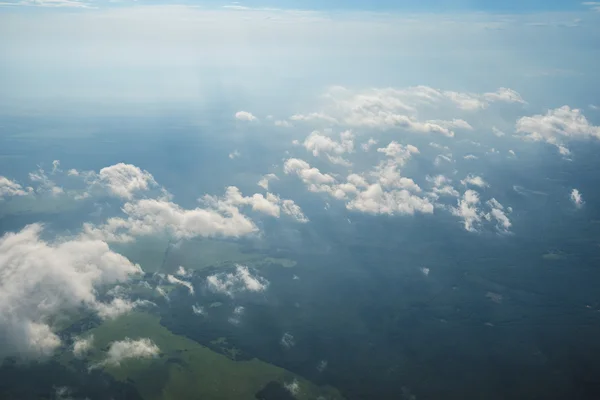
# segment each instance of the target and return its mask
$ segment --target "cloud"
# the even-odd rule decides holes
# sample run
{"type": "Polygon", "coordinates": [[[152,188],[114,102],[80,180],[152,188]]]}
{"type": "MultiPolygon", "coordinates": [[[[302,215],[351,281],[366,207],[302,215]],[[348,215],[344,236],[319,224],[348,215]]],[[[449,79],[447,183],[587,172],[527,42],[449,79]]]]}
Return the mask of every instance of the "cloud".
{"type": "Polygon", "coordinates": [[[573,189],[570,194],[570,198],[573,203],[577,208],[581,208],[583,206],[584,202],[582,197],[578,189],[573,189]]]}
{"type": "Polygon", "coordinates": [[[269,281],[264,278],[257,275],[253,275],[247,266],[237,265],[234,273],[219,273],[207,277],[207,282],[209,289],[215,292],[225,294],[232,297],[237,293],[246,291],[253,292],[262,292],[266,290],[269,285],[269,281]]]}
{"type": "Polygon", "coordinates": [[[258,183],[258,185],[266,190],[270,189],[269,188],[269,182],[272,180],[279,180],[279,179],[275,174],[271,173],[264,175],[258,183]]]}
{"type": "Polygon", "coordinates": [[[464,222],[464,228],[468,231],[472,232],[477,231],[477,226],[481,220],[481,216],[477,207],[480,202],[478,193],[472,190],[466,190],[462,198],[458,200],[458,207],[451,209],[453,215],[461,217],[464,222]]]}
{"type": "Polygon", "coordinates": [[[502,137],[506,135],[503,131],[499,129],[494,126],[493,128],[492,126],[492,131],[494,135],[498,137],[502,137]]]}
{"type": "Polygon", "coordinates": [[[418,154],[420,153],[418,148],[412,145],[408,145],[404,146],[400,144],[395,141],[391,141],[386,147],[382,148],[378,148],[377,151],[384,154],[389,157],[393,158],[400,166],[404,166],[408,160],[412,157],[413,154],[418,154]]]}
{"type": "Polygon", "coordinates": [[[127,313],[140,306],[149,305],[154,304],[148,301],[140,300],[132,301],[128,299],[118,297],[109,302],[98,303],[96,306],[96,311],[101,318],[108,319],[113,319],[119,316],[127,313]]]}
{"type": "Polygon", "coordinates": [[[454,129],[472,130],[471,124],[462,119],[442,120],[424,119],[420,118],[421,111],[432,111],[442,107],[453,108],[465,111],[472,111],[484,109],[494,102],[517,103],[526,103],[516,91],[505,88],[501,88],[494,92],[479,94],[450,91],[443,91],[426,86],[418,86],[398,89],[394,88],[376,88],[364,90],[352,90],[339,86],[328,89],[324,96],[325,102],[323,110],[307,114],[297,114],[289,118],[298,121],[302,121],[315,123],[326,122],[330,125],[336,125],[359,128],[373,128],[385,130],[395,128],[399,128],[418,133],[428,133],[441,134],[448,137],[454,137],[454,129]]]}
{"type": "Polygon", "coordinates": [[[294,158],[292,158],[285,161],[284,166],[284,172],[287,174],[296,174],[308,187],[309,191],[318,192],[326,192],[330,191],[330,187],[327,185],[334,183],[335,179],[331,175],[323,174],[316,168],[311,168],[309,164],[306,161],[294,158]]]}
{"type": "Polygon", "coordinates": [[[53,181],[49,179],[45,172],[42,168],[38,168],[38,170],[34,172],[29,172],[29,179],[33,182],[38,184],[37,188],[35,189],[36,193],[42,194],[47,193],[51,194],[52,196],[56,196],[64,193],[64,189],[56,185],[53,181]]]}
{"type": "Polygon", "coordinates": [[[489,186],[482,177],[471,174],[469,174],[465,179],[461,180],[461,184],[465,186],[475,186],[481,188],[483,188],[489,186]]]}
{"type": "Polygon", "coordinates": [[[582,2],[583,5],[587,6],[593,11],[600,12],[600,2],[592,1],[585,1],[587,2],[582,2]]]}
{"type": "Polygon", "coordinates": [[[144,338],[133,340],[129,338],[125,338],[123,341],[115,341],[111,343],[106,358],[100,365],[119,366],[123,361],[133,359],[145,359],[157,357],[160,351],[159,347],[149,338],[144,338]]]}
{"type": "Polygon", "coordinates": [[[489,222],[493,219],[497,222],[496,226],[499,231],[506,233],[511,229],[512,224],[506,214],[503,206],[494,198],[493,198],[486,202],[491,211],[484,216],[489,222]]]}
{"type": "Polygon", "coordinates": [[[252,113],[245,111],[238,111],[235,115],[236,120],[252,122],[257,120],[259,119],[252,114],[252,113]]]}
{"type": "Polygon", "coordinates": [[[259,230],[252,221],[242,214],[237,207],[207,198],[209,202],[214,204],[217,208],[207,208],[183,209],[178,205],[165,200],[147,199],[126,203],[123,207],[126,218],[112,217],[105,223],[99,226],[84,224],[83,235],[87,237],[96,238],[111,242],[124,242],[133,241],[138,236],[147,236],[164,233],[176,239],[188,239],[194,237],[213,237],[217,236],[232,237],[238,237],[254,233],[259,230]]]}
{"type": "Polygon", "coordinates": [[[140,266],[133,264],[124,257],[110,250],[105,242],[83,238],[70,239],[60,238],[53,242],[48,242],[40,239],[43,229],[41,224],[32,224],[15,233],[8,233],[0,238],[0,334],[8,344],[3,351],[12,351],[35,356],[49,354],[60,344],[60,340],[53,331],[51,321],[53,316],[71,311],[83,306],[100,313],[107,304],[99,300],[96,296],[98,287],[127,280],[130,276],[141,272],[140,266]]]}
{"type": "Polygon", "coordinates": [[[228,156],[230,159],[234,159],[240,157],[241,155],[241,154],[238,150],[234,150],[233,152],[228,155],[228,156]]]}
{"type": "Polygon", "coordinates": [[[91,8],[92,6],[88,3],[83,1],[73,0],[16,0],[18,1],[0,3],[0,5],[11,6],[28,6],[41,7],[64,8],[91,8]]]}
{"type": "Polygon", "coordinates": [[[204,316],[206,315],[206,311],[204,307],[196,305],[192,305],[192,312],[196,315],[204,316]]]}
{"type": "Polygon", "coordinates": [[[189,278],[193,275],[193,271],[187,271],[183,266],[179,266],[177,272],[176,270],[175,275],[185,278],[189,278]]]}
{"type": "Polygon", "coordinates": [[[167,275],[167,281],[172,284],[175,284],[180,285],[185,287],[189,290],[189,294],[192,295],[194,294],[194,289],[191,283],[187,281],[181,280],[177,278],[172,275],[167,275]]]}
{"type": "Polygon", "coordinates": [[[283,384],[284,388],[292,395],[295,396],[299,394],[300,392],[300,385],[297,379],[294,378],[292,382],[286,383],[283,384]]]}
{"type": "Polygon", "coordinates": [[[288,121],[286,120],[277,120],[273,122],[275,126],[289,128],[294,126],[288,121]]]}
{"type": "Polygon", "coordinates": [[[463,218],[464,227],[467,231],[474,232],[478,231],[481,225],[484,221],[493,222],[495,221],[497,230],[503,233],[508,233],[512,224],[505,212],[512,212],[510,206],[506,211],[503,205],[493,198],[487,201],[486,206],[490,209],[487,213],[479,209],[480,201],[479,194],[473,190],[470,189],[465,191],[462,198],[458,200],[458,207],[452,207],[451,211],[453,215],[463,218]]]}
{"type": "Polygon", "coordinates": [[[107,167],[101,169],[98,175],[101,183],[103,183],[113,195],[129,200],[131,200],[136,192],[148,190],[152,186],[157,186],[156,182],[150,173],[130,164],[120,163],[107,167]]]}
{"type": "Polygon", "coordinates": [[[516,132],[522,134],[524,139],[535,141],[543,141],[552,145],[556,146],[561,154],[566,155],[571,153],[564,145],[567,141],[574,140],[600,139],[600,126],[595,126],[589,123],[589,122],[579,109],[572,109],[567,105],[549,111],[544,115],[536,115],[529,117],[523,117],[518,120],[516,124],[516,132]]]}
{"type": "Polygon", "coordinates": [[[468,160],[476,160],[480,157],[478,157],[472,154],[468,154],[463,157],[463,159],[468,160]]]}
{"type": "Polygon", "coordinates": [[[377,183],[371,185],[363,191],[358,192],[355,198],[347,203],[347,209],[354,210],[374,214],[384,214],[393,215],[397,214],[404,215],[412,215],[416,212],[427,213],[433,213],[433,206],[428,199],[411,194],[408,190],[400,190],[384,191],[381,185],[377,183]]]}
{"type": "Polygon", "coordinates": [[[75,338],[72,348],[73,353],[76,357],[80,358],[86,355],[89,351],[89,350],[93,348],[94,336],[92,335],[88,335],[90,336],[75,338]]]}
{"type": "Polygon", "coordinates": [[[433,177],[429,176],[425,177],[427,181],[433,184],[432,192],[429,195],[435,199],[442,197],[459,197],[460,195],[458,191],[451,185],[452,180],[442,175],[438,175],[433,177]]]}
{"type": "Polygon", "coordinates": [[[295,346],[295,340],[293,336],[289,333],[285,332],[287,333],[284,333],[280,341],[280,344],[286,348],[288,348],[288,349],[295,346]]]}
{"type": "Polygon", "coordinates": [[[31,188],[24,189],[21,185],[3,176],[0,176],[0,199],[4,197],[15,196],[23,196],[27,195],[31,193],[33,189],[31,188]]]}
{"type": "Polygon", "coordinates": [[[341,133],[339,142],[329,137],[324,135],[317,131],[313,131],[304,141],[303,146],[316,157],[324,153],[332,163],[348,166],[350,163],[339,156],[343,154],[353,152],[354,146],[352,131],[346,131],[341,133]]]}
{"type": "Polygon", "coordinates": [[[287,199],[282,201],[282,205],[281,207],[283,212],[288,215],[291,216],[299,222],[304,223],[310,222],[304,214],[299,206],[292,200],[287,199]]]}
{"type": "Polygon", "coordinates": [[[361,144],[361,147],[363,151],[368,152],[372,146],[376,145],[379,142],[373,138],[369,138],[367,141],[367,142],[361,144]]]}

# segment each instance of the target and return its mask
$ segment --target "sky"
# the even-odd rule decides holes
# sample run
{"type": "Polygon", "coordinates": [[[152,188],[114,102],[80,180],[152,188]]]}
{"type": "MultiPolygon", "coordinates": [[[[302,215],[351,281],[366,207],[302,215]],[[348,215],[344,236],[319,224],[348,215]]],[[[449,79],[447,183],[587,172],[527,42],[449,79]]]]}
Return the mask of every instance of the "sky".
{"type": "MultiPolygon", "coordinates": [[[[167,236],[177,243],[196,238],[261,238],[273,223],[303,229],[326,212],[341,218],[334,223],[351,225],[356,221],[438,221],[445,230],[501,242],[533,237],[541,225],[558,234],[577,232],[580,225],[598,215],[595,176],[600,128],[600,2],[545,1],[382,1],[152,2],[146,1],[2,0],[0,8],[0,217],[12,218],[14,228],[0,233],[0,284],[0,337],[9,338],[14,348],[26,355],[49,356],[61,345],[52,317],[82,304],[105,320],[143,306],[143,301],[115,293],[107,298],[98,295],[98,288],[126,281],[144,270],[116,249],[147,238],[167,236]],[[51,220],[75,211],[80,219],[65,217],[64,230],[52,226],[51,220]],[[21,223],[26,208],[36,210],[21,223]],[[564,229],[559,221],[575,221],[564,229]]],[[[238,287],[269,291],[269,285],[242,267],[207,282],[227,294],[238,287]]],[[[152,343],[124,341],[111,346],[106,363],[118,364],[124,353],[153,358],[158,351],[152,343]]],[[[190,283],[172,276],[170,280],[194,291],[190,283]]]]}

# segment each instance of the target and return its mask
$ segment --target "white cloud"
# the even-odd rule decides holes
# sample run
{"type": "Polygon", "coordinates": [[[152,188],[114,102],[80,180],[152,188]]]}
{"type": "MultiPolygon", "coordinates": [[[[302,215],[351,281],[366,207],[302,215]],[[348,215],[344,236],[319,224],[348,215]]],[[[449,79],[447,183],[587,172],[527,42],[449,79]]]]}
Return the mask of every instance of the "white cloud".
{"type": "Polygon", "coordinates": [[[70,7],[77,8],[91,8],[91,5],[87,2],[75,0],[17,0],[17,1],[5,3],[0,3],[0,6],[4,5],[17,6],[28,6],[41,7],[62,8],[66,8],[70,7]]]}
{"type": "Polygon", "coordinates": [[[119,316],[127,313],[140,306],[151,304],[150,302],[141,300],[132,301],[124,298],[117,297],[110,302],[98,303],[95,307],[97,312],[99,316],[105,319],[113,319],[119,316]]]}
{"type": "Polygon", "coordinates": [[[573,203],[577,208],[581,208],[583,206],[584,202],[582,197],[578,189],[573,189],[570,194],[570,198],[573,203]]]}
{"type": "Polygon", "coordinates": [[[196,315],[204,316],[206,315],[206,311],[204,307],[196,305],[192,305],[192,312],[196,315]]]}
{"type": "Polygon", "coordinates": [[[100,182],[105,185],[111,194],[129,200],[131,200],[136,192],[148,190],[152,186],[157,186],[156,182],[150,173],[130,164],[120,163],[107,167],[101,169],[98,175],[100,182]]]}
{"type": "Polygon", "coordinates": [[[361,145],[361,149],[362,147],[363,151],[368,152],[372,146],[376,145],[379,142],[373,138],[369,138],[368,141],[362,144],[361,145]]]}
{"type": "Polygon", "coordinates": [[[134,240],[138,236],[146,236],[165,233],[177,239],[183,239],[195,237],[212,237],[216,236],[237,237],[255,233],[258,229],[253,222],[241,213],[237,207],[230,205],[211,197],[206,197],[207,202],[217,208],[198,208],[187,210],[169,201],[152,199],[144,199],[134,202],[128,202],[123,207],[123,212],[128,216],[124,218],[110,218],[105,224],[98,226],[84,223],[84,236],[101,239],[112,242],[125,242],[134,240]]]}
{"type": "Polygon", "coordinates": [[[516,132],[523,134],[524,139],[535,141],[543,141],[556,146],[561,154],[567,155],[571,152],[565,146],[565,142],[572,140],[600,139],[600,126],[594,126],[589,122],[579,109],[572,109],[568,106],[564,106],[559,108],[547,111],[545,115],[536,115],[529,117],[523,117],[518,120],[516,124],[516,132]]]}
{"type": "Polygon", "coordinates": [[[266,190],[270,189],[269,188],[269,182],[272,180],[279,180],[279,179],[275,174],[271,173],[264,175],[258,183],[258,185],[266,190]]]}
{"type": "Polygon", "coordinates": [[[469,154],[462,157],[466,160],[477,160],[478,158],[478,157],[472,154],[469,154]]]}
{"type": "Polygon", "coordinates": [[[287,390],[294,396],[298,395],[300,392],[300,385],[297,379],[294,378],[292,382],[286,383],[284,383],[283,387],[287,390]]]}
{"type": "Polygon", "coordinates": [[[493,198],[486,202],[491,211],[483,216],[489,221],[495,219],[497,223],[497,229],[505,233],[509,232],[512,224],[507,216],[503,206],[494,198],[493,198]]]}
{"type": "Polygon", "coordinates": [[[408,145],[404,146],[400,144],[395,141],[391,141],[386,147],[382,148],[378,148],[377,151],[384,154],[389,157],[394,159],[400,166],[404,166],[408,160],[412,157],[413,154],[418,154],[420,153],[418,148],[412,145],[408,145]]]}
{"type": "Polygon", "coordinates": [[[49,193],[54,196],[64,193],[64,190],[56,185],[54,181],[50,180],[43,169],[39,168],[37,171],[29,173],[29,179],[33,182],[37,183],[38,185],[35,191],[40,194],[45,193],[49,193]]]}
{"type": "Polygon", "coordinates": [[[189,278],[193,275],[193,271],[187,271],[183,266],[179,266],[176,272],[175,271],[175,275],[185,278],[189,278]]]}
{"type": "Polygon", "coordinates": [[[100,365],[119,366],[123,361],[131,359],[144,359],[157,357],[160,351],[159,347],[149,338],[143,338],[135,340],[126,337],[123,341],[115,341],[111,343],[106,358],[100,365]]]}
{"type": "Polygon", "coordinates": [[[452,180],[442,175],[438,175],[433,177],[429,176],[425,177],[427,181],[433,184],[432,192],[430,194],[434,199],[438,199],[440,197],[447,197],[445,196],[454,197],[459,197],[460,195],[456,189],[451,185],[452,180]]]}
{"type": "Polygon", "coordinates": [[[53,166],[52,171],[51,173],[54,174],[57,172],[62,172],[59,167],[60,167],[60,160],[54,160],[52,163],[53,166]]]}
{"type": "Polygon", "coordinates": [[[292,158],[285,161],[284,166],[284,172],[287,174],[295,174],[307,185],[309,190],[315,192],[329,192],[331,188],[327,185],[334,184],[335,180],[331,175],[323,174],[316,168],[311,168],[309,164],[306,161],[294,158],[292,158]]]}
{"type": "Polygon", "coordinates": [[[587,2],[582,2],[583,5],[587,6],[592,10],[598,12],[600,12],[600,2],[592,1],[585,1],[587,2]]]}
{"type": "Polygon", "coordinates": [[[275,126],[289,128],[294,126],[288,121],[286,120],[277,120],[273,122],[275,126]]]}
{"type": "Polygon", "coordinates": [[[252,114],[252,113],[245,111],[238,111],[235,115],[236,120],[252,122],[252,121],[256,121],[259,119],[252,114]]]}
{"type": "Polygon", "coordinates": [[[506,135],[503,131],[499,129],[494,126],[493,128],[492,126],[492,131],[494,135],[498,137],[502,137],[506,135]]]}
{"type": "Polygon", "coordinates": [[[19,184],[3,176],[0,176],[0,200],[2,197],[17,196],[24,196],[29,194],[32,192],[32,188],[25,189],[19,184]]]}
{"type": "Polygon", "coordinates": [[[284,333],[280,341],[280,344],[286,348],[290,348],[295,346],[295,340],[293,336],[289,333],[285,332],[287,333],[284,333]]]}
{"type": "Polygon", "coordinates": [[[339,157],[340,155],[353,152],[354,146],[353,135],[349,130],[341,133],[339,142],[329,137],[324,135],[317,131],[313,131],[304,141],[303,146],[316,157],[324,153],[333,163],[345,165],[349,162],[339,157]]]}
{"type": "Polygon", "coordinates": [[[207,277],[207,282],[209,289],[215,292],[224,294],[233,297],[235,293],[246,291],[255,292],[261,292],[266,290],[269,284],[269,282],[264,278],[257,275],[253,275],[247,266],[237,265],[234,273],[219,273],[207,277]]]}
{"type": "Polygon", "coordinates": [[[489,186],[482,177],[471,174],[469,174],[465,179],[461,180],[461,184],[465,186],[475,186],[481,188],[483,188],[489,186]]]}
{"type": "Polygon", "coordinates": [[[462,199],[458,199],[458,207],[451,209],[452,214],[462,218],[464,222],[464,228],[468,231],[473,232],[477,230],[477,226],[481,220],[481,216],[477,207],[480,202],[479,195],[474,190],[467,190],[463,195],[462,199]]]}
{"type": "Polygon", "coordinates": [[[189,291],[190,295],[194,295],[194,289],[191,283],[187,281],[181,280],[169,274],[168,276],[167,274],[167,281],[172,284],[175,284],[180,285],[186,287],[189,291]]]}
{"type": "Polygon", "coordinates": [[[93,346],[94,338],[93,334],[86,337],[75,338],[72,349],[73,353],[76,357],[83,357],[93,346]]]}
{"type": "Polygon", "coordinates": [[[416,212],[427,213],[433,213],[433,206],[426,198],[422,198],[412,194],[407,190],[398,190],[384,191],[381,185],[377,183],[371,185],[363,191],[357,193],[356,197],[347,203],[347,209],[373,214],[384,214],[393,215],[397,214],[404,215],[412,215],[416,212]]]}
{"type": "Polygon", "coordinates": [[[300,207],[292,200],[287,199],[282,201],[282,211],[286,214],[291,216],[299,222],[304,223],[309,221],[302,211],[300,207]]]}
{"type": "Polygon", "coordinates": [[[479,94],[442,91],[426,86],[419,86],[400,89],[392,88],[377,88],[359,91],[352,90],[337,86],[329,89],[323,97],[325,101],[324,110],[317,112],[293,115],[291,119],[299,121],[310,121],[314,122],[323,121],[329,124],[351,127],[384,129],[399,128],[419,133],[435,133],[450,137],[454,136],[454,129],[461,129],[472,130],[471,125],[462,119],[442,120],[419,119],[420,110],[432,110],[444,106],[451,108],[455,107],[464,111],[472,111],[486,108],[493,102],[524,103],[520,95],[511,89],[501,88],[494,92],[479,94]]]}
{"type": "Polygon", "coordinates": [[[241,153],[237,150],[235,150],[228,155],[228,156],[230,159],[234,159],[240,157],[241,155],[241,153]]]}
{"type": "Polygon", "coordinates": [[[38,355],[48,354],[61,342],[54,333],[50,324],[52,316],[85,306],[100,313],[106,304],[96,298],[96,288],[103,285],[124,281],[130,276],[141,272],[140,266],[133,264],[124,257],[111,251],[105,242],[83,238],[73,239],[61,238],[52,243],[39,239],[43,229],[38,223],[26,227],[19,232],[6,234],[0,238],[0,335],[9,343],[4,349],[25,354],[38,355]]]}

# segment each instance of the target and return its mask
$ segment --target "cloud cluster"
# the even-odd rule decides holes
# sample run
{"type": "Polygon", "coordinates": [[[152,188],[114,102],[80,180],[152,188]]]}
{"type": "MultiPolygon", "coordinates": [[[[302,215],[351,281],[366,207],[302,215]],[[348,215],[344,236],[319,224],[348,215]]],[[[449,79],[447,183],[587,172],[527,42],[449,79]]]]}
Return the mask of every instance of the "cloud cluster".
{"type": "Polygon", "coordinates": [[[479,207],[481,203],[479,193],[469,188],[458,201],[457,207],[451,207],[452,214],[463,219],[464,228],[468,231],[473,232],[479,231],[481,225],[484,221],[495,222],[497,231],[504,233],[509,233],[512,224],[506,213],[513,211],[509,208],[507,209],[494,198],[488,200],[485,204],[489,211],[488,212],[482,211],[479,207]]]}
{"type": "Polygon", "coordinates": [[[135,340],[128,338],[123,339],[125,340],[112,342],[107,353],[105,360],[100,363],[100,365],[119,366],[123,361],[133,359],[144,359],[157,357],[160,351],[159,347],[149,338],[143,338],[135,340]]]}
{"type": "Polygon", "coordinates": [[[30,188],[24,188],[19,184],[3,176],[0,176],[0,199],[5,197],[20,196],[24,196],[33,192],[33,188],[29,187],[30,188]]]}
{"type": "Polygon", "coordinates": [[[88,335],[90,336],[75,338],[73,343],[72,350],[74,355],[79,358],[83,357],[88,352],[92,349],[94,340],[94,335],[88,335]]]}
{"type": "Polygon", "coordinates": [[[15,352],[34,356],[50,354],[61,343],[51,324],[51,317],[59,312],[68,312],[83,305],[103,315],[114,314],[108,311],[121,304],[105,303],[96,298],[96,287],[127,280],[131,276],[141,272],[140,266],[133,264],[124,257],[110,250],[106,242],[84,238],[72,239],[58,239],[52,243],[40,239],[43,227],[37,223],[26,227],[19,232],[6,234],[0,238],[0,335],[9,345],[5,349],[11,348],[15,352]]]}
{"type": "Polygon", "coordinates": [[[535,141],[543,141],[552,145],[556,146],[561,154],[566,155],[570,154],[570,150],[564,145],[571,140],[600,139],[600,126],[595,126],[591,124],[582,113],[580,109],[573,109],[568,106],[564,106],[556,109],[549,110],[543,115],[539,114],[528,117],[523,117],[518,120],[516,124],[516,131],[521,134],[525,139],[535,141]]]}
{"type": "Polygon", "coordinates": [[[316,157],[322,155],[326,156],[329,161],[335,164],[346,166],[351,166],[350,162],[341,157],[343,154],[353,152],[354,146],[353,135],[351,131],[345,131],[340,134],[340,140],[337,141],[317,131],[313,131],[304,141],[303,146],[316,157]]]}
{"type": "Polygon", "coordinates": [[[261,292],[266,290],[269,284],[269,281],[262,277],[252,274],[248,267],[237,264],[235,272],[231,273],[219,273],[207,277],[208,288],[213,291],[218,293],[222,293],[232,297],[237,293],[246,291],[253,292],[261,292]]]}
{"type": "Polygon", "coordinates": [[[329,89],[324,95],[325,102],[323,110],[306,114],[297,114],[289,118],[294,121],[315,122],[354,128],[364,128],[387,129],[398,128],[418,133],[430,133],[453,137],[455,129],[472,130],[471,124],[461,119],[444,120],[420,119],[420,111],[444,106],[470,112],[487,108],[493,103],[497,102],[512,103],[525,103],[520,94],[509,88],[500,88],[496,91],[479,94],[450,91],[444,91],[426,86],[418,86],[399,89],[395,88],[377,88],[357,91],[338,86],[329,89]]]}
{"type": "Polygon", "coordinates": [[[180,285],[186,287],[191,295],[195,294],[194,293],[194,289],[193,286],[190,282],[179,279],[174,276],[169,274],[168,276],[167,274],[167,281],[172,284],[180,285]]]}

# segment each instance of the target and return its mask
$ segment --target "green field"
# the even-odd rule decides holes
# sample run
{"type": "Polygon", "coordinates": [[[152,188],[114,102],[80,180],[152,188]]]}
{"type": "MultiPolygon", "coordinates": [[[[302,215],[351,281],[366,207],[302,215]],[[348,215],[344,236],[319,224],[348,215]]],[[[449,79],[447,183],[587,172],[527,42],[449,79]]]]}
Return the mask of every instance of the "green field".
{"type": "MultiPolygon", "coordinates": [[[[256,359],[248,361],[236,361],[224,355],[215,352],[187,338],[173,334],[161,325],[158,317],[145,313],[135,312],[107,322],[85,333],[94,335],[94,347],[90,352],[86,361],[90,365],[96,365],[102,361],[111,342],[128,337],[132,339],[149,338],[160,348],[160,356],[154,359],[130,360],[122,362],[120,366],[101,366],[116,379],[132,383],[145,400],[179,400],[205,398],[210,399],[250,399],[270,381],[289,383],[296,379],[299,384],[299,392],[295,395],[299,399],[341,399],[342,397],[337,390],[329,387],[318,387],[306,380],[283,369],[256,359]]],[[[66,363],[70,357],[63,358],[66,363]]]]}

